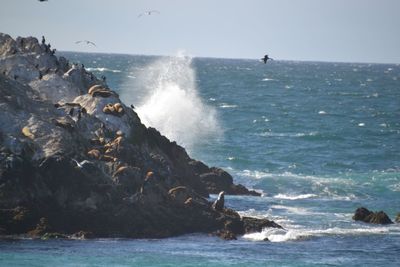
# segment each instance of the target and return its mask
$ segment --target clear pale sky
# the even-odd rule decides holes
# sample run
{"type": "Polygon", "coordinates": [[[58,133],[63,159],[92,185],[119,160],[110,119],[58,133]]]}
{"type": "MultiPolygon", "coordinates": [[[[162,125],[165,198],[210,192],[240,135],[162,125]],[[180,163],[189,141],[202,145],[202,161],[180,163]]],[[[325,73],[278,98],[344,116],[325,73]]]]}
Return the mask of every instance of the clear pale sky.
{"type": "Polygon", "coordinates": [[[325,61],[358,62],[400,63],[400,0],[215,0],[49,0],[43,3],[36,0],[0,0],[0,32],[7,33],[14,37],[19,36],[36,36],[39,40],[43,34],[57,50],[117,53],[157,55],[174,55],[180,49],[193,56],[235,58],[259,58],[266,53],[275,59],[325,61]],[[75,44],[75,41],[85,39],[95,42],[98,47],[93,47],[82,44],[75,44]],[[139,14],[148,10],[157,10],[161,13],[138,18],[139,14]]]}

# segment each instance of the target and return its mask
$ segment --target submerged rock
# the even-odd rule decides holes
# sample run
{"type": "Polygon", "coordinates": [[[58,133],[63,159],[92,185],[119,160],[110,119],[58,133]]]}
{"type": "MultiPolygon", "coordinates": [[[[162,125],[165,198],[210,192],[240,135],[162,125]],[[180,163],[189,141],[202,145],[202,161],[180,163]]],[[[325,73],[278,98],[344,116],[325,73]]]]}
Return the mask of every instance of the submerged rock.
{"type": "Polygon", "coordinates": [[[377,212],[373,212],[363,207],[359,207],[355,212],[354,217],[353,215],[353,220],[367,222],[365,223],[382,224],[391,224],[393,223],[390,219],[385,212],[381,211],[377,212]]]}
{"type": "Polygon", "coordinates": [[[47,238],[123,237],[165,237],[195,232],[216,233],[226,239],[233,239],[238,235],[268,227],[280,227],[270,221],[242,218],[236,212],[225,207],[214,208],[206,198],[209,194],[224,191],[228,194],[243,194],[258,195],[242,186],[233,184],[233,178],[220,168],[212,168],[190,158],[185,149],[160,134],[156,129],[144,127],[134,110],[127,108],[120,100],[118,95],[110,90],[106,84],[84,69],[70,63],[64,58],[57,58],[45,44],[39,44],[36,38],[18,38],[14,40],[8,35],[0,34],[0,233],[5,235],[14,234],[28,234],[47,238]],[[105,113],[103,108],[110,103],[109,108],[105,113]]]}

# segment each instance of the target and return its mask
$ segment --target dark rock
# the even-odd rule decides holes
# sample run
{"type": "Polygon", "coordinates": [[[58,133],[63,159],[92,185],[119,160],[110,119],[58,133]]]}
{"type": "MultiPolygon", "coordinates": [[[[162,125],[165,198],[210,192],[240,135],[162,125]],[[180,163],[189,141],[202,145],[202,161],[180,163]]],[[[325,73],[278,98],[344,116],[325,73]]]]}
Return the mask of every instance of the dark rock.
{"type": "Polygon", "coordinates": [[[236,235],[232,232],[228,230],[220,230],[216,232],[216,236],[217,236],[225,240],[237,240],[237,239],[236,235]]]}
{"type": "Polygon", "coordinates": [[[261,232],[263,228],[276,228],[283,229],[283,227],[274,222],[267,219],[261,219],[249,217],[243,217],[242,220],[244,225],[244,229],[245,233],[261,232]]]}
{"type": "Polygon", "coordinates": [[[166,237],[190,233],[217,233],[225,239],[234,239],[238,235],[268,227],[280,227],[267,220],[241,218],[238,213],[221,205],[213,207],[206,198],[209,194],[224,191],[228,194],[256,194],[243,186],[233,184],[233,177],[220,168],[210,168],[203,163],[191,159],[184,148],[169,140],[155,129],[145,127],[134,110],[125,107],[116,94],[83,68],[71,66],[65,58],[58,59],[33,37],[19,38],[16,42],[8,35],[0,34],[0,71],[6,75],[0,75],[0,104],[2,108],[0,128],[0,234],[28,234],[34,237],[53,238],[130,237],[135,238],[166,237]],[[95,87],[112,93],[106,98],[87,95],[87,88],[95,87]],[[122,116],[111,116],[102,112],[106,103],[117,103],[112,106],[122,116]],[[70,116],[67,112],[73,107],[79,110],[86,110],[85,116],[76,121],[76,112],[70,116]],[[37,79],[38,71],[48,72],[41,80],[37,79]],[[13,75],[18,75],[19,79],[13,80],[13,75]]]}
{"type": "Polygon", "coordinates": [[[41,236],[42,241],[43,240],[54,239],[66,239],[70,237],[66,235],[61,233],[53,232],[49,232],[51,233],[46,233],[41,236]]]}
{"type": "Polygon", "coordinates": [[[395,219],[396,224],[397,223],[400,223],[400,213],[398,213],[395,219]]]}
{"type": "Polygon", "coordinates": [[[355,211],[354,217],[353,215],[353,220],[367,222],[365,223],[382,224],[391,224],[393,223],[390,219],[385,212],[381,211],[377,212],[372,212],[362,206],[355,211]]]}
{"type": "MultiPolygon", "coordinates": [[[[236,185],[233,183],[233,179],[231,175],[225,171],[219,168],[213,167],[208,169],[206,173],[201,173],[200,176],[201,181],[205,184],[207,189],[210,193],[217,194],[223,190],[226,194],[235,195],[245,195],[260,196],[261,194],[251,190],[249,190],[240,184],[236,185]]],[[[192,165],[196,171],[204,171],[206,166],[203,164],[196,162],[197,163],[192,163],[192,165]]]]}

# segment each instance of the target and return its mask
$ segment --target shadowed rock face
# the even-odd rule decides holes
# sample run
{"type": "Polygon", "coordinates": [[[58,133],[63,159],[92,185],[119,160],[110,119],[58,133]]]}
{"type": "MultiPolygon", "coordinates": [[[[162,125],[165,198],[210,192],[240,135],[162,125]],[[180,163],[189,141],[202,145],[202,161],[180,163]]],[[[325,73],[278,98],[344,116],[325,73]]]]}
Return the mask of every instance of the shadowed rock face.
{"type": "Polygon", "coordinates": [[[211,168],[190,158],[185,149],[163,136],[154,128],[146,128],[134,111],[123,104],[116,93],[111,91],[105,82],[99,80],[83,68],[72,65],[64,58],[57,58],[45,44],[41,44],[33,37],[13,39],[7,35],[0,33],[0,234],[16,234],[45,235],[45,238],[61,237],[67,234],[79,238],[87,236],[110,237],[164,237],[194,232],[215,233],[230,240],[236,235],[259,230],[263,227],[279,227],[266,220],[241,218],[236,212],[226,208],[216,211],[205,198],[210,193],[218,193],[223,190],[227,194],[256,194],[240,185],[234,185],[232,177],[226,172],[217,168],[211,168]],[[96,85],[103,89],[101,94],[88,94],[88,89],[96,85]],[[103,111],[111,102],[117,113],[103,111]]]}
{"type": "Polygon", "coordinates": [[[363,207],[356,209],[354,216],[353,215],[353,220],[367,222],[365,223],[384,224],[391,224],[393,223],[390,219],[385,212],[381,211],[377,212],[372,212],[367,209],[363,207]]]}

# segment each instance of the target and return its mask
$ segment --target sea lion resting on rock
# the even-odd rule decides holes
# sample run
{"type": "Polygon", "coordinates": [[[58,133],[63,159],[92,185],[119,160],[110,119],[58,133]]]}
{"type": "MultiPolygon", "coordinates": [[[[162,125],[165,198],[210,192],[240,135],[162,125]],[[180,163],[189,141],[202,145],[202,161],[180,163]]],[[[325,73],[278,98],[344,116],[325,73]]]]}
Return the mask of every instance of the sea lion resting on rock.
{"type": "Polygon", "coordinates": [[[224,191],[221,191],[219,194],[219,195],[216,201],[212,204],[212,208],[217,211],[222,211],[224,207],[224,191]]]}
{"type": "Polygon", "coordinates": [[[34,139],[35,138],[34,134],[32,134],[29,128],[25,126],[25,127],[22,128],[22,131],[21,131],[24,136],[30,139],[34,139]]]}
{"type": "Polygon", "coordinates": [[[122,116],[124,114],[124,110],[122,105],[121,103],[117,103],[113,104],[109,103],[103,108],[103,112],[107,114],[109,114],[117,116],[122,116]]]}
{"type": "Polygon", "coordinates": [[[104,97],[109,97],[114,94],[113,93],[113,92],[106,88],[102,85],[95,85],[91,87],[90,87],[88,91],[88,95],[89,94],[93,97],[99,96],[104,97]]]}

